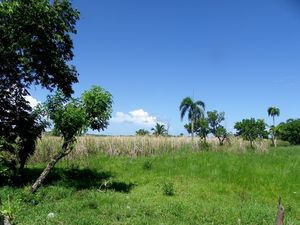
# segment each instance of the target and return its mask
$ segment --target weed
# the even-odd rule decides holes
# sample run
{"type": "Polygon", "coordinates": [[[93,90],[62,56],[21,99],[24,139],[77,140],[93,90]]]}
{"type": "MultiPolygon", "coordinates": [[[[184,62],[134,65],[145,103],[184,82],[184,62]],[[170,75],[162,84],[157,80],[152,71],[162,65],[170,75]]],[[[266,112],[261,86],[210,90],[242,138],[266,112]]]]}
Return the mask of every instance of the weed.
{"type": "Polygon", "coordinates": [[[95,201],[90,201],[87,203],[87,207],[90,209],[97,209],[98,207],[98,203],[95,201]]]}
{"type": "Polygon", "coordinates": [[[165,181],[162,186],[163,194],[167,196],[173,196],[175,193],[175,191],[173,182],[169,181],[165,181]]]}
{"type": "Polygon", "coordinates": [[[9,221],[15,220],[14,219],[15,215],[14,217],[13,211],[11,205],[10,195],[8,195],[7,206],[2,205],[2,201],[0,201],[1,210],[0,211],[0,220],[1,218],[0,222],[2,222],[5,218],[9,221]]]}
{"type": "Polygon", "coordinates": [[[148,160],[144,162],[143,167],[144,170],[151,170],[152,168],[152,162],[148,160]]]}

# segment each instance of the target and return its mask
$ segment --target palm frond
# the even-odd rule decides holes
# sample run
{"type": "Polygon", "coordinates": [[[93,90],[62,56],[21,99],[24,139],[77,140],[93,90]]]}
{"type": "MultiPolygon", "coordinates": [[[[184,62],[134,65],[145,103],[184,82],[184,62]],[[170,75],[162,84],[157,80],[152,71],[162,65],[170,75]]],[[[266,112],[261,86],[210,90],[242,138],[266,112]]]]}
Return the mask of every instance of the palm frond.
{"type": "Polygon", "coordinates": [[[191,97],[187,97],[182,100],[182,101],[179,108],[180,108],[180,116],[182,121],[183,119],[187,112],[188,112],[188,119],[191,121],[204,116],[205,104],[204,102],[199,100],[195,102],[194,103],[191,97]]]}
{"type": "Polygon", "coordinates": [[[268,110],[268,115],[274,117],[275,116],[279,116],[280,114],[280,109],[276,107],[269,107],[268,110]]]}
{"type": "Polygon", "coordinates": [[[205,103],[203,101],[199,100],[195,102],[196,105],[202,107],[204,111],[205,109],[205,103]]]}
{"type": "Polygon", "coordinates": [[[183,107],[187,106],[191,106],[193,103],[192,99],[190,98],[192,97],[187,97],[183,99],[180,105],[180,111],[183,107]]]}
{"type": "Polygon", "coordinates": [[[183,106],[185,107],[182,107],[180,114],[181,121],[182,120],[183,120],[184,117],[186,113],[189,109],[191,107],[187,106],[183,106]]]}

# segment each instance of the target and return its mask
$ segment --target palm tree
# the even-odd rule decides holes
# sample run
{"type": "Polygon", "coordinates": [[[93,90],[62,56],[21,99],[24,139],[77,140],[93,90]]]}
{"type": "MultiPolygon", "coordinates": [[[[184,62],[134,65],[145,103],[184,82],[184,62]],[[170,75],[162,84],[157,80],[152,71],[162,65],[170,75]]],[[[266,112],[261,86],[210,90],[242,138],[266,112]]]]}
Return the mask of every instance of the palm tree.
{"type": "Polygon", "coordinates": [[[187,97],[183,99],[180,105],[180,116],[182,121],[187,112],[188,114],[188,120],[190,121],[191,125],[191,132],[192,138],[193,140],[194,134],[194,124],[197,119],[204,116],[205,104],[205,103],[199,100],[199,101],[194,102],[191,97],[187,97]]]}
{"type": "Polygon", "coordinates": [[[280,114],[280,109],[276,107],[269,107],[268,110],[268,116],[271,116],[273,119],[273,125],[271,133],[272,131],[272,142],[273,146],[277,147],[276,146],[276,142],[275,131],[275,116],[279,116],[280,114]]]}
{"type": "Polygon", "coordinates": [[[155,127],[150,130],[152,130],[154,135],[157,136],[163,136],[167,135],[167,129],[166,129],[164,124],[162,124],[156,123],[155,127]]]}

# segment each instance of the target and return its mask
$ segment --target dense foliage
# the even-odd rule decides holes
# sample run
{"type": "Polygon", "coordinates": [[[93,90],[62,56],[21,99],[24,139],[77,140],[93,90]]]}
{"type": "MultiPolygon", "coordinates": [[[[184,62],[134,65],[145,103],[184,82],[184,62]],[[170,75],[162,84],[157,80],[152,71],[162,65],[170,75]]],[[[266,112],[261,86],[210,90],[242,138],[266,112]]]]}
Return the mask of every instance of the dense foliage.
{"type": "Polygon", "coordinates": [[[289,119],[284,123],[280,123],[277,128],[276,130],[277,134],[282,140],[287,141],[291,144],[295,145],[299,145],[300,143],[300,119],[289,119]]]}
{"type": "MultiPolygon", "coordinates": [[[[194,130],[195,134],[205,141],[209,133],[210,133],[209,126],[208,122],[206,118],[199,118],[195,120],[194,125],[194,130]]],[[[185,123],[185,127],[189,134],[190,133],[192,132],[192,124],[190,123],[186,124],[185,123]]]]}
{"type": "Polygon", "coordinates": [[[70,33],[76,33],[75,24],[79,17],[78,11],[73,9],[70,2],[66,0],[59,1],[37,0],[5,0],[0,3],[0,58],[1,65],[0,67],[1,81],[9,88],[27,88],[32,84],[39,84],[44,87],[51,90],[56,87],[63,91],[67,95],[72,94],[72,83],[77,82],[77,73],[74,66],[70,66],[67,62],[73,59],[73,44],[71,38],[70,33]]]}
{"type": "Polygon", "coordinates": [[[57,92],[54,96],[49,96],[44,106],[46,110],[48,115],[54,124],[54,128],[64,139],[68,141],[72,139],[77,135],[79,135],[86,131],[89,128],[96,130],[104,130],[108,125],[108,121],[111,116],[112,108],[112,95],[99,86],[93,86],[89,91],[85,91],[82,95],[80,99],[66,98],[61,92],[57,92]]]}
{"type": "Polygon", "coordinates": [[[25,96],[29,95],[29,88],[33,85],[40,85],[45,88],[51,90],[58,87],[65,95],[69,96],[72,92],[72,84],[77,81],[77,73],[75,68],[68,63],[73,57],[73,45],[70,34],[76,33],[75,24],[79,17],[79,13],[71,7],[71,3],[67,0],[58,1],[38,0],[4,0],[0,2],[0,138],[3,140],[0,149],[1,165],[9,165],[13,164],[12,168],[8,166],[5,170],[13,168],[14,175],[21,174],[27,159],[34,151],[36,140],[40,135],[45,126],[40,114],[35,112],[26,100],[25,96]],[[7,157],[8,153],[11,157],[7,157]]]}

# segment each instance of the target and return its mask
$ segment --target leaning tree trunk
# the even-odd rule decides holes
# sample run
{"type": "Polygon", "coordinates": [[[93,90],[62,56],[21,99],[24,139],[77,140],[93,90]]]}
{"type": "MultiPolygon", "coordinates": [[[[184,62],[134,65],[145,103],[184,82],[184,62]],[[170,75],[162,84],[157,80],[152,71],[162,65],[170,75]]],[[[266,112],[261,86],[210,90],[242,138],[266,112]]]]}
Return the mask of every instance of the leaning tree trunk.
{"type": "Polygon", "coordinates": [[[283,225],[284,223],[284,208],[281,201],[281,199],[279,196],[278,207],[277,216],[276,218],[275,225],[283,225]]]}
{"type": "Polygon", "coordinates": [[[73,142],[71,141],[67,142],[64,142],[63,146],[62,147],[62,151],[61,151],[54,156],[51,160],[38,178],[32,186],[30,191],[33,193],[37,191],[37,190],[43,182],[51,170],[60,159],[67,155],[72,151],[73,147],[73,142]]]}

